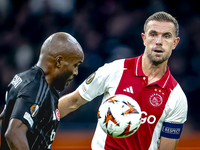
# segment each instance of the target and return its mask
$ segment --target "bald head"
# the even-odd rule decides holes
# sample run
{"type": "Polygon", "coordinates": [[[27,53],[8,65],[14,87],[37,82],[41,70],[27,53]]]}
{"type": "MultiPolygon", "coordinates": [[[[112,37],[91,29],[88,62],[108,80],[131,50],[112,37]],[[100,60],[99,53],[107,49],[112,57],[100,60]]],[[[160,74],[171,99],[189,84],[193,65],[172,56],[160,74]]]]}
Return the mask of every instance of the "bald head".
{"type": "Polygon", "coordinates": [[[83,53],[80,45],[74,37],[67,33],[63,32],[59,32],[52,35],[46,39],[41,48],[41,55],[45,54],[45,56],[49,56],[54,57],[58,55],[64,55],[62,56],[66,58],[72,55],[73,54],[74,56],[74,53],[81,54],[83,53]]]}
{"type": "Polygon", "coordinates": [[[78,74],[78,66],[83,62],[84,56],[82,49],[80,45],[75,38],[70,35],[70,34],[63,32],[59,32],[52,35],[46,39],[41,48],[40,56],[37,65],[38,66],[43,69],[47,82],[50,86],[54,87],[59,90],[63,90],[65,85],[72,81],[74,76],[78,74]]]}

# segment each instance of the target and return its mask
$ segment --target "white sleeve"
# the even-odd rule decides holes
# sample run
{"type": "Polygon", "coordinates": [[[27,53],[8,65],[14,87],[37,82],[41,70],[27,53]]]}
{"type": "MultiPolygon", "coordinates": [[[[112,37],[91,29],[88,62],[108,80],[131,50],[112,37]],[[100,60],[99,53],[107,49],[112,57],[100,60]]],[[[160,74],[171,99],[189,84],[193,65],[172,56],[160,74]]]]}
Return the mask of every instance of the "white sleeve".
{"type": "Polygon", "coordinates": [[[164,122],[175,123],[180,124],[184,123],[187,119],[187,112],[188,110],[187,99],[179,84],[178,84],[171,93],[168,101],[166,104],[167,111],[166,115],[167,114],[164,122]]]}
{"type": "Polygon", "coordinates": [[[98,69],[95,73],[91,74],[78,88],[80,94],[85,100],[90,101],[94,99],[96,97],[103,94],[107,89],[108,84],[109,80],[116,71],[119,70],[120,67],[118,66],[122,66],[124,61],[123,59],[121,60],[117,60],[111,63],[106,64],[98,69]]]}

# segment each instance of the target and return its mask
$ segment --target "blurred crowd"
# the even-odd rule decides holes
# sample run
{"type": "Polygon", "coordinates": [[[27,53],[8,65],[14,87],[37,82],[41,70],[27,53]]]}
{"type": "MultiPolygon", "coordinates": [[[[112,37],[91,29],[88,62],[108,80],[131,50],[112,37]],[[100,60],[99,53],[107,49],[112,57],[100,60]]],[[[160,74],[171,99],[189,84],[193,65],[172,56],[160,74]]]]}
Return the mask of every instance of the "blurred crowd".
{"type": "MultiPolygon", "coordinates": [[[[176,17],[179,23],[180,29],[180,42],[174,51],[169,61],[170,70],[172,74],[181,85],[188,99],[189,110],[188,119],[197,129],[200,124],[199,112],[200,104],[200,13],[198,1],[188,0],[140,0],[136,1],[132,0],[16,0],[0,0],[0,107],[1,111],[3,107],[6,88],[9,83],[15,74],[27,70],[37,62],[41,45],[47,37],[56,32],[66,32],[74,36],[80,42],[85,54],[85,59],[79,70],[79,74],[71,84],[60,94],[62,95],[75,90],[82,81],[99,67],[105,63],[110,62],[116,59],[134,57],[143,53],[144,49],[141,36],[145,20],[152,14],[158,11],[165,11],[176,17]]],[[[63,119],[63,121],[70,122],[96,122],[96,116],[98,107],[100,103],[100,98],[96,98],[94,101],[81,107],[80,109],[63,119]]]]}

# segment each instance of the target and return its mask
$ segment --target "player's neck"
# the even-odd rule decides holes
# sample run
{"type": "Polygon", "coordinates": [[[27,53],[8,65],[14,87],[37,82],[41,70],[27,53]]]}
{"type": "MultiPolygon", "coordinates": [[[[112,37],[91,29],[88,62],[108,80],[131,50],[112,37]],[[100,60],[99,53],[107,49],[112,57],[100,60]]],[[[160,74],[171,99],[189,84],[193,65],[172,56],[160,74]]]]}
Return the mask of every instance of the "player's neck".
{"type": "Polygon", "coordinates": [[[162,63],[158,65],[154,65],[154,64],[149,62],[148,58],[144,55],[143,54],[142,61],[142,68],[143,72],[148,78],[148,84],[150,84],[157,81],[162,78],[165,74],[167,70],[167,61],[162,63]]]}
{"type": "Polygon", "coordinates": [[[41,60],[43,59],[39,59],[39,60],[36,65],[42,69],[44,73],[46,81],[49,86],[51,86],[52,81],[52,77],[50,73],[52,72],[50,70],[51,66],[50,68],[51,65],[47,63],[49,62],[43,61],[41,60]]]}

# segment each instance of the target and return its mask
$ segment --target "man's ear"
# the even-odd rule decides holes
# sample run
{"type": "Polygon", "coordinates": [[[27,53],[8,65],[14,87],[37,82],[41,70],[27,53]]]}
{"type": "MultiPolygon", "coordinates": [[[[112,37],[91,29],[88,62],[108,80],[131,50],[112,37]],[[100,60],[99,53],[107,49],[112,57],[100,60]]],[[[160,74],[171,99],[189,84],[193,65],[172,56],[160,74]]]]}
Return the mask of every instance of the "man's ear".
{"type": "Polygon", "coordinates": [[[145,33],[141,33],[141,38],[142,36],[144,46],[146,46],[146,45],[145,41],[146,37],[145,33]]]}
{"type": "Polygon", "coordinates": [[[62,66],[63,58],[61,55],[58,55],[55,59],[55,66],[59,68],[62,66]]]}
{"type": "Polygon", "coordinates": [[[174,39],[174,43],[173,50],[174,50],[178,44],[180,40],[180,37],[176,37],[175,41],[174,39]]]}

